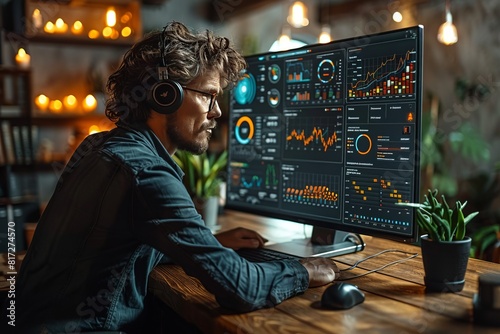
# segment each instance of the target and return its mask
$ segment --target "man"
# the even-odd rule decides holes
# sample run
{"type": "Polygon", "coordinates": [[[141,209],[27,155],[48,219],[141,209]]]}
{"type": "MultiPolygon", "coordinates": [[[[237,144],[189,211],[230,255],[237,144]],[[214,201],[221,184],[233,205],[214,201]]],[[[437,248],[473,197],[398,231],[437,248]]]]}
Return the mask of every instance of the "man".
{"type": "Polygon", "coordinates": [[[233,249],[263,246],[264,240],[258,233],[244,229],[237,229],[214,235],[205,226],[182,183],[182,173],[171,157],[178,148],[199,154],[207,150],[211,134],[221,113],[216,97],[226,85],[236,82],[245,64],[244,59],[230,45],[228,40],[208,32],[201,34],[192,33],[182,24],[173,21],[161,31],[149,34],[127,52],[118,70],[110,76],[107,85],[110,97],[107,103],[106,115],[117,123],[116,129],[87,137],[70,159],[38,224],[34,238],[22,265],[17,282],[16,317],[22,333],[68,333],[95,330],[123,330],[129,333],[141,332],[148,276],[153,268],[162,260],[172,261],[182,266],[188,274],[198,278],[223,307],[243,312],[274,305],[302,292],[309,286],[319,286],[333,281],[338,268],[328,259],[289,260],[255,264],[240,258],[233,249]]]}

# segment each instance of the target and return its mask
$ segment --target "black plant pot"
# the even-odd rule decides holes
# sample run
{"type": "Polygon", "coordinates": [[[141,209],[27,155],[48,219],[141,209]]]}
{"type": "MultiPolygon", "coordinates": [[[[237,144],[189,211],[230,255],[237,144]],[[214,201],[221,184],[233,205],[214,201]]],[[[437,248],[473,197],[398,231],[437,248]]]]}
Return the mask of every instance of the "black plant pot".
{"type": "Polygon", "coordinates": [[[463,289],[465,282],[465,275],[470,254],[471,238],[467,237],[463,240],[447,242],[437,242],[432,240],[425,234],[421,239],[422,256],[425,275],[424,280],[427,291],[444,292],[458,292],[463,289]]]}

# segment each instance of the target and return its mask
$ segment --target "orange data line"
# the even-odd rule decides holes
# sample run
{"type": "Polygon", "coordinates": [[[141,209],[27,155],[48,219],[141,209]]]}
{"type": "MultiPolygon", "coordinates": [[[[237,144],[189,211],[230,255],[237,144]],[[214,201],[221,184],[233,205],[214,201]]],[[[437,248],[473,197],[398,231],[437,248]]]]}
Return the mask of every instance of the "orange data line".
{"type": "MultiPolygon", "coordinates": [[[[376,79],[375,76],[378,71],[384,67],[390,62],[394,61],[396,58],[396,54],[394,54],[391,58],[384,62],[372,73],[368,72],[364,80],[360,80],[354,84],[351,84],[352,89],[354,89],[361,83],[366,83],[370,81],[370,77],[374,80],[376,79]]],[[[397,67],[396,71],[399,71],[404,65],[405,61],[409,59],[409,56],[412,51],[413,53],[413,50],[409,51],[407,51],[405,56],[404,58],[400,58],[397,67]]],[[[381,75],[382,76],[386,74],[381,75]]]]}
{"type": "Polygon", "coordinates": [[[323,132],[321,129],[314,127],[311,136],[306,136],[303,129],[299,134],[294,128],[291,133],[286,139],[288,141],[295,139],[303,142],[304,146],[308,145],[314,140],[320,138],[324,151],[326,152],[328,148],[334,145],[337,141],[337,135],[335,131],[332,136],[325,140],[323,136],[323,132]]]}

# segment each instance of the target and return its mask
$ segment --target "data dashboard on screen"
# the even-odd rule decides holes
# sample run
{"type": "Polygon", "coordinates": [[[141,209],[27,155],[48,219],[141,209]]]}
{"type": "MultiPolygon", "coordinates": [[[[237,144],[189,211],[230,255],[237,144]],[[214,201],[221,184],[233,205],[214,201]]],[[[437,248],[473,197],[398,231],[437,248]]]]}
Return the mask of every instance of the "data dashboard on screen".
{"type": "Polygon", "coordinates": [[[419,165],[422,92],[423,26],[408,28],[328,43],[311,45],[292,50],[247,56],[248,68],[231,93],[229,116],[229,154],[226,207],[322,227],[364,234],[378,235],[403,241],[414,241],[417,229],[414,223],[414,210],[396,203],[419,201],[419,165]]]}

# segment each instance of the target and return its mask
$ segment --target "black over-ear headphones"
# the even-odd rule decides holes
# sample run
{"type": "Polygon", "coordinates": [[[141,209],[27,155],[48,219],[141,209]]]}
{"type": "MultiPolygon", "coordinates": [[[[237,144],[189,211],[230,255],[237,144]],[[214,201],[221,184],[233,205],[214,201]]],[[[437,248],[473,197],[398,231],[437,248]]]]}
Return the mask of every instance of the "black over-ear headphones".
{"type": "Polygon", "coordinates": [[[163,114],[170,114],[176,111],[182,103],[183,99],[183,90],[180,84],[173,80],[168,79],[168,69],[164,55],[165,47],[165,31],[167,27],[164,27],[162,32],[160,35],[160,41],[159,45],[160,47],[161,63],[158,67],[158,80],[151,88],[148,93],[147,101],[151,108],[157,112],[163,114]]]}

